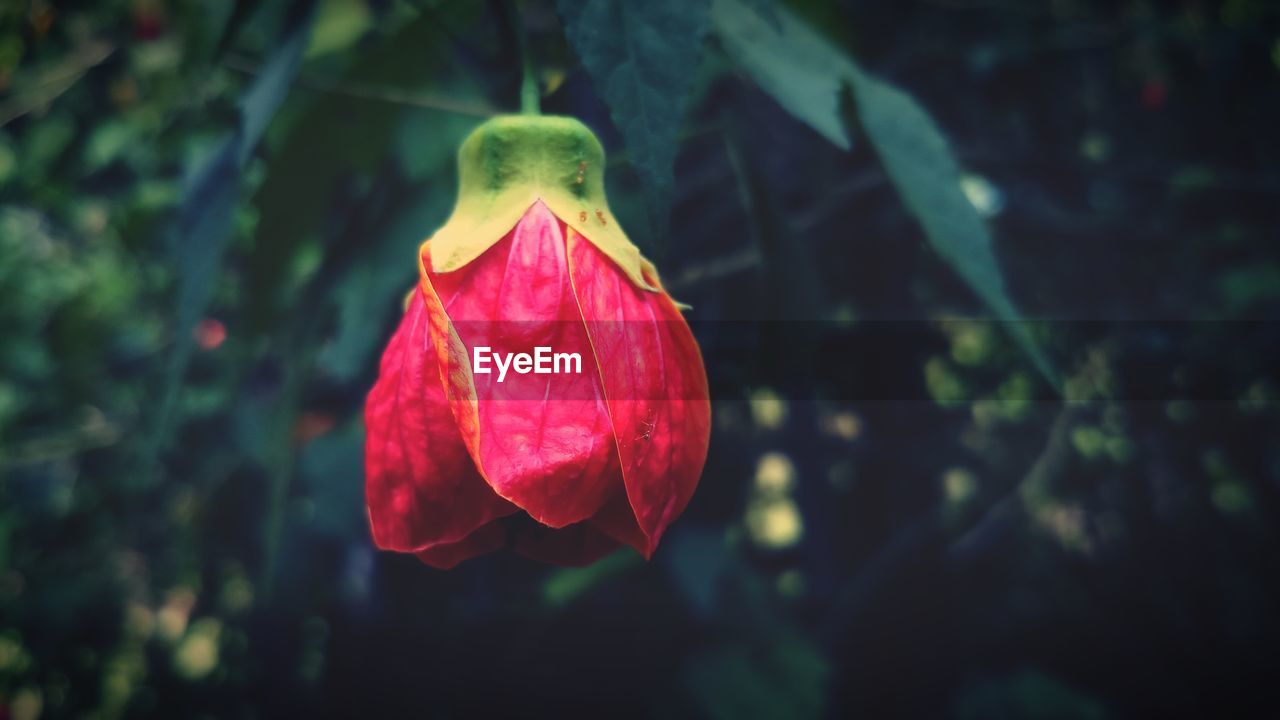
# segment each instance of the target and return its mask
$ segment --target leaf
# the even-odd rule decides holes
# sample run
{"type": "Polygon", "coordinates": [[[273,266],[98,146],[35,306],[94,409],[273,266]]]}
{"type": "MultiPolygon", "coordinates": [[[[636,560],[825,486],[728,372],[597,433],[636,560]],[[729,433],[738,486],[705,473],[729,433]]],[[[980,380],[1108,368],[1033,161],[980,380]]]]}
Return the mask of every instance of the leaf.
{"type": "Polygon", "coordinates": [[[138,126],[124,118],[114,118],[99,125],[90,135],[83,150],[83,162],[87,171],[95,172],[105,167],[127,153],[138,141],[140,135],[138,126]]]}
{"type": "Polygon", "coordinates": [[[1059,386],[1057,373],[1032,336],[1027,324],[1008,295],[994,254],[991,233],[962,190],[960,169],[948,144],[932,118],[907,93],[863,71],[854,61],[784,8],[777,7],[768,19],[741,0],[715,0],[711,14],[724,49],[790,112],[811,125],[839,147],[847,147],[847,136],[840,135],[840,100],[846,86],[851,89],[856,116],[908,210],[919,220],[931,245],[942,256],[1000,320],[1010,324],[1010,332],[1040,372],[1055,387],[1059,386]]]}
{"type": "Polygon", "coordinates": [[[240,173],[286,94],[300,63],[309,33],[309,22],[305,20],[296,24],[245,95],[240,105],[240,127],[230,134],[207,156],[192,168],[185,181],[176,249],[179,282],[178,321],[176,329],[179,347],[188,347],[190,331],[207,305],[229,232],[234,208],[239,198],[240,173]]]}
{"type": "Polygon", "coordinates": [[[370,234],[374,240],[368,250],[361,252],[333,292],[338,308],[335,331],[318,358],[319,365],[340,381],[350,381],[369,367],[369,357],[385,337],[387,328],[375,319],[391,317],[390,311],[403,312],[402,297],[415,284],[417,276],[416,254],[425,234],[445,221],[455,201],[454,193],[449,190],[457,185],[453,164],[459,143],[476,124],[475,118],[436,111],[416,110],[405,115],[395,141],[394,152],[406,177],[420,182],[408,200],[391,207],[385,230],[370,234]]]}
{"type": "Polygon", "coordinates": [[[230,47],[231,43],[252,14],[258,4],[252,0],[235,0],[224,25],[214,51],[214,58],[221,58],[230,47]]]}
{"type": "MultiPolygon", "coordinates": [[[[369,367],[370,357],[386,337],[387,329],[381,319],[390,317],[391,310],[400,311],[403,296],[414,286],[417,276],[414,258],[425,228],[437,227],[447,215],[452,197],[446,193],[430,193],[423,191],[421,199],[399,211],[379,240],[368,252],[362,253],[334,291],[338,312],[333,339],[324,348],[318,358],[319,365],[341,382],[349,382],[369,367]]],[[[449,178],[447,173],[442,173],[435,186],[445,186],[449,178]]]]}
{"type": "Polygon", "coordinates": [[[604,583],[627,571],[642,565],[641,556],[629,550],[620,550],[588,566],[559,568],[551,573],[544,582],[542,588],[543,601],[547,606],[555,608],[564,607],[604,583]]]}
{"type": "Polygon", "coordinates": [[[241,173],[271,119],[284,99],[300,64],[310,31],[310,10],[295,16],[285,38],[241,100],[239,126],[187,169],[173,250],[178,280],[174,349],[165,386],[165,395],[150,455],[162,447],[168,419],[190,357],[192,329],[203,314],[211,296],[230,232],[235,208],[239,201],[241,173]]]}
{"type": "Polygon", "coordinates": [[[711,9],[711,17],[722,46],[728,55],[786,110],[841,149],[848,150],[852,147],[852,139],[841,112],[842,99],[846,80],[853,68],[852,63],[839,51],[821,40],[795,18],[756,0],[714,0],[711,9]],[[805,34],[813,36],[814,43],[805,34]]]}
{"type": "Polygon", "coordinates": [[[823,717],[831,672],[821,646],[793,626],[784,609],[777,605],[773,582],[762,575],[720,531],[684,524],[673,529],[665,541],[666,549],[657,556],[674,584],[696,612],[711,641],[685,659],[680,675],[684,686],[706,717],[743,719],[781,717],[808,718],[823,717]]]}
{"type": "Polygon", "coordinates": [[[347,49],[363,37],[374,25],[373,13],[368,5],[362,0],[319,0],[316,22],[310,43],[306,51],[306,57],[310,59],[347,49]]]}
{"type": "Polygon", "coordinates": [[[722,536],[708,529],[685,524],[675,528],[664,537],[665,551],[659,556],[667,565],[675,584],[692,608],[704,619],[713,619],[717,608],[718,592],[731,561],[722,536]]]}
{"type": "Polygon", "coordinates": [[[352,478],[359,478],[363,472],[364,450],[364,427],[359,421],[352,421],[346,426],[312,440],[301,452],[299,460],[299,477],[303,492],[313,504],[314,511],[310,516],[308,525],[311,529],[343,539],[362,538],[367,532],[367,520],[365,514],[365,502],[362,484],[352,478]]]}
{"type": "Polygon", "coordinates": [[[0,127],[33,112],[41,112],[47,109],[53,101],[71,89],[91,69],[107,60],[115,52],[115,47],[107,42],[90,39],[84,39],[64,57],[54,62],[27,69],[17,75],[7,93],[4,102],[0,102],[0,127]]]}
{"type": "Polygon", "coordinates": [[[1057,373],[1030,333],[1027,323],[1009,297],[994,253],[991,232],[963,191],[960,170],[948,144],[931,118],[907,93],[856,68],[850,78],[857,113],[865,132],[907,207],[920,222],[932,246],[970,286],[1002,322],[1008,323],[1013,336],[1045,378],[1056,388],[1059,384],[1057,373]]]}
{"type": "MultiPolygon", "coordinates": [[[[404,113],[399,130],[395,134],[395,152],[397,160],[406,177],[413,180],[419,180],[439,174],[443,170],[454,169],[459,145],[479,123],[476,118],[454,113],[431,110],[415,110],[404,113]]],[[[471,92],[472,88],[462,86],[455,88],[449,87],[450,94],[463,97],[471,92]]],[[[450,176],[436,178],[438,183],[456,182],[456,178],[450,176]]],[[[484,98],[474,98],[478,102],[482,102],[484,98]]]]}
{"type": "Polygon", "coordinates": [[[673,170],[677,146],[676,138],[694,82],[704,38],[708,28],[710,0],[651,0],[647,2],[616,2],[612,0],[559,0],[558,5],[567,36],[610,111],[614,124],[619,128],[637,172],[643,182],[650,230],[658,237],[665,235],[674,182],[673,170]]]}
{"type": "Polygon", "coordinates": [[[246,94],[240,105],[241,126],[237,136],[238,162],[243,165],[259,142],[269,122],[283,101],[297,72],[310,36],[311,13],[308,8],[308,12],[300,14],[292,25],[284,41],[272,56],[246,94]]]}
{"type": "Polygon", "coordinates": [[[737,644],[717,647],[694,655],[685,668],[683,678],[695,700],[708,716],[720,720],[747,720],[783,717],[796,718],[823,718],[827,680],[830,672],[825,660],[813,643],[799,635],[778,630],[761,648],[737,644]]]}
{"type": "MultiPolygon", "coordinates": [[[[331,241],[334,228],[342,225],[347,213],[345,183],[363,174],[376,178],[394,152],[406,114],[404,106],[386,101],[353,98],[342,93],[328,93],[318,96],[276,147],[265,177],[252,202],[261,214],[254,232],[254,255],[246,270],[245,289],[249,314],[247,332],[257,335],[269,335],[293,306],[292,286],[287,280],[299,254],[319,245],[316,240],[331,241]]],[[[430,83],[444,65],[443,48],[448,48],[438,22],[426,14],[400,29],[386,41],[361,53],[352,68],[342,76],[343,85],[419,89],[430,83]],[[404,57],[417,57],[414,63],[406,63],[404,57]]],[[[425,237],[429,226],[418,230],[425,237]]],[[[331,245],[325,249],[330,253],[338,249],[331,245]]],[[[429,130],[439,134],[439,124],[429,130]]]]}
{"type": "Polygon", "coordinates": [[[953,706],[953,717],[963,720],[974,718],[1011,717],[1050,720],[1103,720],[1110,716],[1106,706],[1097,699],[1068,685],[1040,670],[1028,668],[1003,676],[983,678],[971,682],[958,693],[953,706]]]}

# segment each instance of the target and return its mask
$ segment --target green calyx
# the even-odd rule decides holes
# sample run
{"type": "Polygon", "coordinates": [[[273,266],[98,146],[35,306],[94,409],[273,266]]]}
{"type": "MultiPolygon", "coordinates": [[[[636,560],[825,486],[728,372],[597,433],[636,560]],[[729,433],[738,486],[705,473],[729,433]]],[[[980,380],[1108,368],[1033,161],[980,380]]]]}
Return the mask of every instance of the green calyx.
{"type": "Polygon", "coordinates": [[[475,129],[462,144],[459,151],[459,195],[450,219],[428,240],[432,267],[437,272],[448,272],[464,267],[507,234],[533,203],[541,200],[559,219],[610,257],[638,287],[657,290],[644,275],[653,269],[627,237],[608,207],[604,187],[604,151],[599,141],[585,125],[570,116],[509,115],[492,118],[475,129]]]}

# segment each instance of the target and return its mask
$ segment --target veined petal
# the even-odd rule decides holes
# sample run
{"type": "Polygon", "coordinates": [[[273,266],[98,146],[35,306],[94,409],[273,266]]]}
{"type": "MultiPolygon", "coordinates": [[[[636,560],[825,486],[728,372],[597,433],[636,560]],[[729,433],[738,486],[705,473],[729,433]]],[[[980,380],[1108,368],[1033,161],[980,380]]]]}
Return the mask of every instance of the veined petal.
{"type": "Polygon", "coordinates": [[[558,528],[590,518],[622,484],[618,457],[599,375],[593,371],[592,348],[572,290],[563,226],[542,202],[535,202],[507,236],[462,269],[440,274],[428,269],[424,258],[422,283],[434,332],[445,352],[444,360],[451,403],[465,442],[481,473],[496,493],[518,506],[541,524],[558,528]],[[503,378],[491,363],[489,374],[475,372],[472,363],[477,347],[487,348],[491,357],[534,352],[537,347],[580,356],[580,373],[520,374],[511,369],[503,378]]]}
{"type": "Polygon", "coordinates": [[[457,427],[441,381],[421,291],[412,296],[408,308],[381,359],[379,378],[366,399],[366,500],[374,542],[381,548],[400,551],[418,551],[436,544],[457,542],[495,518],[515,512],[515,508],[494,493],[478,474],[457,427]]]}
{"type": "Polygon", "coordinates": [[[497,519],[481,527],[462,540],[454,543],[436,545],[414,554],[420,561],[434,568],[447,570],[466,560],[498,550],[507,545],[507,532],[504,519],[497,519]]]}
{"type": "MultiPolygon", "coordinates": [[[[594,348],[621,461],[627,498],[647,542],[642,552],[649,557],[668,525],[683,511],[693,493],[705,462],[710,430],[710,407],[706,376],[698,346],[673,300],[664,292],[650,292],[637,288],[597,247],[572,230],[567,237],[570,269],[574,290],[594,348]]],[[[617,538],[630,532],[625,515],[604,512],[595,521],[617,538]]],[[[657,278],[646,278],[656,286],[657,278]]]]}
{"type": "Polygon", "coordinates": [[[620,543],[630,546],[647,559],[651,556],[653,545],[644,531],[640,528],[635,513],[632,508],[624,487],[609,499],[599,512],[588,521],[591,526],[620,543]]]}
{"type": "Polygon", "coordinates": [[[493,520],[459,542],[437,545],[414,554],[421,562],[438,569],[450,569],[462,562],[510,546],[515,552],[539,562],[567,566],[584,566],[620,548],[619,542],[605,534],[589,523],[577,523],[561,528],[547,527],[524,515],[493,520]]]}

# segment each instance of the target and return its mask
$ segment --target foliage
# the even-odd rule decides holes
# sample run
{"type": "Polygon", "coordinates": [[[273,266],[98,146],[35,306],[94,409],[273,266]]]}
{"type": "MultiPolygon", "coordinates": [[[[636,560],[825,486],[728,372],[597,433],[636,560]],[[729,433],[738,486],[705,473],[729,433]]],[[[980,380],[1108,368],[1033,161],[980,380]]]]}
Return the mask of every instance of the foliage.
{"type": "Polygon", "coordinates": [[[733,0],[716,0],[717,27],[727,48],[782,105],[839,147],[849,150],[850,141],[841,104],[851,90],[857,122],[884,161],[887,173],[902,194],[905,204],[920,220],[931,243],[1003,321],[1007,322],[1047,379],[1056,384],[1056,377],[1047,358],[1036,346],[1008,295],[991,247],[992,240],[977,210],[963,192],[960,174],[950,149],[932,120],[907,94],[868,74],[789,13],[779,9],[758,10],[733,0]]]}
{"type": "Polygon", "coordinates": [[[607,0],[560,0],[559,9],[564,20],[566,36],[594,81],[600,96],[610,107],[612,120],[624,136],[634,169],[642,180],[648,208],[650,232],[659,236],[666,235],[678,132],[696,76],[689,69],[697,66],[708,25],[708,0],[658,0],[642,3],[618,3],[607,0]]]}
{"type": "Polygon", "coordinates": [[[10,3],[0,11],[0,715],[17,718],[332,715],[634,714],[684,717],[825,716],[1084,717],[1250,715],[1274,704],[1280,463],[1275,438],[1280,266],[1274,247],[1280,18],[1267,2],[846,3],[833,0],[676,2],[345,0],[275,4],[110,0],[92,4],[10,3]],[[371,549],[362,495],[363,401],[416,270],[412,254],[455,202],[457,145],[483,118],[517,109],[526,55],[538,81],[544,113],[576,116],[605,141],[610,208],[658,265],[700,340],[715,398],[712,449],[698,494],[650,563],[623,553],[586,568],[550,569],[500,554],[442,573],[371,549]]]}

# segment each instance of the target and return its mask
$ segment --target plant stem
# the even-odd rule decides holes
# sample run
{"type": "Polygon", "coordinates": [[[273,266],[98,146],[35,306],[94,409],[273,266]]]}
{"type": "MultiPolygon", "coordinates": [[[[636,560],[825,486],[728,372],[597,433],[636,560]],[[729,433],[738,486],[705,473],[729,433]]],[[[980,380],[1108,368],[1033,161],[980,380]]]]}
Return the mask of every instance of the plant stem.
{"type": "Polygon", "coordinates": [[[526,50],[523,60],[523,75],[521,89],[521,114],[532,115],[541,115],[540,100],[540,92],[530,59],[526,50]]]}
{"type": "Polygon", "coordinates": [[[527,115],[541,115],[540,94],[535,69],[531,56],[527,34],[523,20],[516,2],[512,0],[506,4],[509,22],[517,44],[522,68],[522,75],[520,99],[520,113],[527,115]]]}

